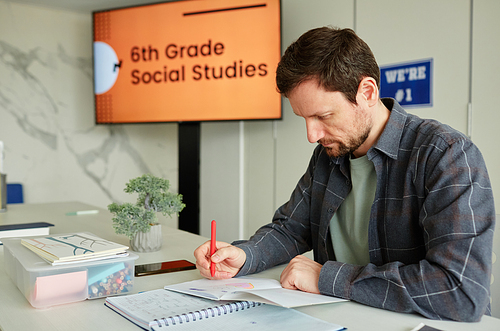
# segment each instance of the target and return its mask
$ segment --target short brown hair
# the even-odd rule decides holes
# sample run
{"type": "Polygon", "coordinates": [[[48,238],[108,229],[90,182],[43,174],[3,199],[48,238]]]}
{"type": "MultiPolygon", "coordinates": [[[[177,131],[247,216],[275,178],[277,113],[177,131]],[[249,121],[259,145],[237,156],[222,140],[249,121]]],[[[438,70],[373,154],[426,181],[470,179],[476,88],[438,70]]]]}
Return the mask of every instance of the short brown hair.
{"type": "Polygon", "coordinates": [[[317,78],[320,85],[328,91],[341,91],[351,103],[356,104],[356,96],[360,82],[365,77],[375,78],[378,88],[380,83],[380,70],[373,54],[368,45],[351,29],[342,29],[327,27],[313,29],[305,33],[296,41],[288,47],[278,65],[276,73],[276,80],[278,91],[286,97],[297,85],[308,79],[317,78]]]}

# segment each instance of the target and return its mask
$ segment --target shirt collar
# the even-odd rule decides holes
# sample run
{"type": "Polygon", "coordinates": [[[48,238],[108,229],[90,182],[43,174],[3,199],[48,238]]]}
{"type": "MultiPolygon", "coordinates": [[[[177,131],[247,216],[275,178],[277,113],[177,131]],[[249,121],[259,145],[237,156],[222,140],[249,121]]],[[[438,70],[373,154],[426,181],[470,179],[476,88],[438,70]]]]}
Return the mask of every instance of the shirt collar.
{"type": "Polygon", "coordinates": [[[401,139],[408,114],[399,104],[396,100],[389,98],[383,98],[382,101],[386,107],[390,110],[391,113],[383,132],[378,140],[367,153],[370,159],[374,156],[373,154],[375,149],[385,154],[392,159],[397,159],[401,139]]]}

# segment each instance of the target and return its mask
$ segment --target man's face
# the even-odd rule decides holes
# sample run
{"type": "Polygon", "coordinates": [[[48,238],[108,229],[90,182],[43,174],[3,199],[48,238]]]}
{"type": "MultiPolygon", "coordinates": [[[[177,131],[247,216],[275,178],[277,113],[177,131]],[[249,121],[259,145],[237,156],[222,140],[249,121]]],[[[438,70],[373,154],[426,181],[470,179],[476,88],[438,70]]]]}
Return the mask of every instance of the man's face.
{"type": "Polygon", "coordinates": [[[372,128],[372,120],[371,113],[363,105],[362,100],[358,100],[358,104],[355,105],[348,101],[341,92],[333,92],[327,91],[319,86],[316,79],[311,79],[303,82],[293,89],[288,98],[295,114],[306,119],[307,136],[310,143],[316,142],[324,146],[329,156],[338,157],[353,153],[357,156],[354,152],[360,148],[366,140],[372,128]]]}

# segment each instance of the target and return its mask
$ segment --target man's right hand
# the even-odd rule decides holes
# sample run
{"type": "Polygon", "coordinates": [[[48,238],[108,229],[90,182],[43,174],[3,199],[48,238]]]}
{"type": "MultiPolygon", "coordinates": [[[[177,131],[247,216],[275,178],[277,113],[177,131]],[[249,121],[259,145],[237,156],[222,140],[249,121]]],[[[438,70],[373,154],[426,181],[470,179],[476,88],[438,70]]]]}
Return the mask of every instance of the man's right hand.
{"type": "Polygon", "coordinates": [[[211,279],[228,279],[235,276],[246,261],[246,253],[241,249],[224,242],[217,241],[216,244],[217,252],[212,256],[210,256],[210,241],[207,241],[196,249],[194,253],[196,260],[196,266],[202,276],[211,279]],[[216,266],[216,271],[214,277],[211,277],[210,268],[211,262],[214,262],[216,266]]]}

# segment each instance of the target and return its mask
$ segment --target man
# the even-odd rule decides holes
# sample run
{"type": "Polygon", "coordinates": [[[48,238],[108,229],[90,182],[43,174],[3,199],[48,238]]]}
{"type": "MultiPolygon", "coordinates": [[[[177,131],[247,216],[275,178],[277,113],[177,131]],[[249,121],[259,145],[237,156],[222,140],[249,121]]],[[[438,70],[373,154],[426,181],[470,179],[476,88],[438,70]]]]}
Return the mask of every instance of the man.
{"type": "Polygon", "coordinates": [[[489,311],[489,290],[495,213],[491,186],[482,155],[474,144],[460,132],[433,120],[424,120],[405,112],[395,100],[379,98],[379,68],[369,47],[350,29],[325,28],[309,30],[288,48],[278,66],[276,79],[279,92],[288,98],[295,114],[305,119],[308,139],[311,143],[318,142],[306,172],[299,181],[288,202],[277,210],[272,223],[261,228],[248,240],[229,244],[218,241],[216,253],[210,258],[208,242],[195,251],[197,266],[203,276],[210,278],[209,261],[216,263],[216,280],[258,272],[279,264],[289,262],[280,279],[283,287],[345,298],[368,305],[399,312],[418,313],[432,319],[476,321],[489,311]],[[312,248],[314,252],[314,261],[300,255],[312,248]]]}

